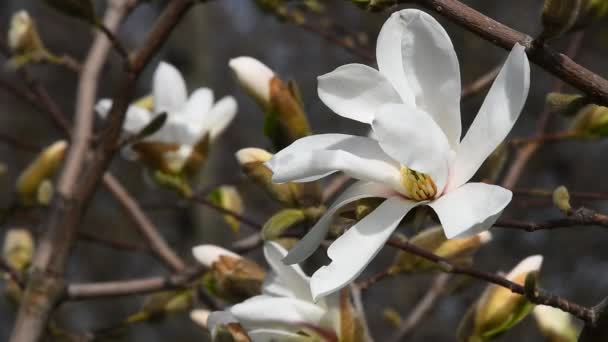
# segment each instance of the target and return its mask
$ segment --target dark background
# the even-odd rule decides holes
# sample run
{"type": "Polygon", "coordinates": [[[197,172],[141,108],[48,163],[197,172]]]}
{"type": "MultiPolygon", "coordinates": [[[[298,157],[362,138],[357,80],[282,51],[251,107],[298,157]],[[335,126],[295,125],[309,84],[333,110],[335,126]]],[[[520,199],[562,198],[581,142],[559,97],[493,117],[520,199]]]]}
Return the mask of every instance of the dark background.
{"type": "MultiPolygon", "coordinates": [[[[201,176],[199,186],[224,183],[238,183],[245,199],[246,215],[262,223],[278,208],[254,186],[240,183],[243,179],[233,155],[238,149],[249,146],[270,147],[262,132],[263,113],[238,87],[226,64],[231,57],[250,55],[262,60],[285,79],[293,78],[299,82],[313,129],[318,133],[336,132],[366,134],[365,127],[333,114],[316,97],[316,77],[346,63],[366,61],[314,34],[260,11],[252,0],[222,0],[200,5],[191,10],[171,36],[158,58],[173,63],[186,75],[189,91],[201,86],[213,88],[217,98],[228,94],[235,95],[239,104],[239,112],[232,125],[213,147],[211,159],[201,176]]],[[[494,240],[478,254],[477,267],[486,270],[508,270],[525,256],[541,253],[545,258],[541,280],[544,287],[584,305],[594,305],[608,293],[606,236],[602,229],[583,227],[535,233],[494,229],[494,240]]],[[[579,191],[608,191],[606,180],[606,145],[603,141],[547,144],[528,164],[518,186],[551,188],[562,184],[579,191]]],[[[124,279],[161,274],[166,271],[150,256],[112,250],[80,241],[71,260],[69,278],[75,281],[98,281],[124,279]]],[[[169,242],[189,261],[191,246],[202,243],[227,244],[235,238],[215,212],[194,206],[184,209],[152,209],[148,212],[169,242]]],[[[46,45],[55,52],[66,52],[82,60],[91,40],[91,33],[83,23],[59,15],[33,0],[5,0],[0,3],[0,34],[4,35],[12,13],[26,7],[36,20],[46,45]]],[[[382,316],[383,309],[392,308],[405,316],[427,289],[431,275],[393,278],[378,284],[365,293],[366,310],[372,332],[378,342],[391,334],[393,328],[382,316]]],[[[58,311],[57,323],[76,332],[109,326],[137,310],[142,297],[63,304],[58,311]]],[[[49,119],[10,95],[0,91],[0,132],[43,146],[62,136],[49,119]]],[[[460,318],[486,285],[473,280],[464,290],[441,300],[429,318],[421,324],[411,339],[418,341],[455,341],[455,331],[460,318]]],[[[508,53],[438,17],[452,38],[460,60],[463,83],[468,83],[503,61],[508,53]]],[[[534,35],[540,31],[539,16],[542,0],[463,1],[489,16],[518,30],[534,35]]],[[[139,241],[127,218],[108,193],[100,188],[81,228],[112,238],[139,241]]],[[[175,315],[163,321],[135,325],[124,337],[123,341],[202,341],[208,335],[189,321],[188,314],[175,315]]],[[[390,11],[369,13],[359,10],[349,1],[328,1],[325,16],[351,32],[365,33],[370,41],[366,49],[373,52],[377,33],[390,11]]],[[[130,192],[144,204],[171,204],[176,199],[172,194],[147,185],[143,178],[141,165],[116,158],[111,169],[126,185],[130,192]]],[[[523,137],[532,133],[546,95],[555,79],[537,67],[532,66],[530,99],[511,136],[523,137]]],[[[76,76],[64,69],[51,66],[37,66],[32,69],[67,113],[72,113],[74,106],[76,76]]],[[[599,23],[588,29],[577,61],[601,75],[606,75],[608,51],[605,24],[599,23]]],[[[121,39],[131,50],[139,46],[163,4],[157,2],[140,6],[119,33],[121,39]]],[[[8,166],[8,174],[0,178],[2,203],[8,203],[16,176],[35,155],[8,145],[0,145],[0,161],[8,166]]],[[[517,196],[502,217],[547,219],[560,217],[560,213],[548,203],[528,202],[517,196]]],[[[120,81],[119,59],[114,55],[102,74],[99,97],[110,96],[120,81]]],[[[530,316],[498,341],[537,341],[541,339],[530,316]]],[[[7,340],[17,308],[0,296],[0,340],[7,340]]],[[[469,125],[483,99],[483,93],[462,104],[464,127],[469,125]]],[[[364,274],[369,275],[388,266],[395,251],[386,249],[364,274]]],[[[37,233],[36,219],[11,219],[0,230],[23,225],[37,233]]],[[[156,62],[148,67],[139,84],[138,95],[146,95],[156,62]]],[[[18,79],[8,69],[2,69],[0,76],[20,86],[18,79]]],[[[568,123],[564,118],[553,117],[550,126],[553,131],[568,123]]],[[[562,38],[553,43],[558,50],[564,50],[569,38],[562,38]]],[[[596,209],[605,209],[605,203],[596,202],[587,204],[596,209]]],[[[37,219],[44,219],[44,211],[36,213],[37,219]]],[[[246,236],[250,232],[244,225],[241,235],[246,236]]],[[[311,25],[322,25],[318,19],[311,25]]]]}

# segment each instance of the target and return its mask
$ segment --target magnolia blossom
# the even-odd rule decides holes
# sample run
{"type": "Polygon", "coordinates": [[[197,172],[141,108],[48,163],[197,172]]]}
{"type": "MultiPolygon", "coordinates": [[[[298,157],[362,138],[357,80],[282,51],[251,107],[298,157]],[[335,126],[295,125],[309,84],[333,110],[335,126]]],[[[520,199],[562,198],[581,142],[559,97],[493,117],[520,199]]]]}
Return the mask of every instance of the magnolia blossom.
{"type": "MultiPolygon", "coordinates": [[[[264,255],[272,270],[265,280],[261,294],[229,308],[225,311],[211,313],[208,318],[204,311],[194,310],[191,315],[197,322],[204,323],[209,330],[213,330],[215,325],[236,322],[240,323],[254,342],[263,341],[313,341],[312,336],[316,334],[331,334],[339,338],[340,320],[339,295],[333,295],[314,302],[310,290],[309,279],[298,265],[289,266],[281,262],[288,252],[278,244],[273,242],[267,242],[264,247],[264,255]]],[[[211,255],[217,255],[217,250],[204,251],[195,247],[195,257],[204,263],[208,263],[211,255]]]]}
{"type": "Polygon", "coordinates": [[[406,9],[393,14],[382,27],[377,43],[377,59],[379,70],[360,64],[348,64],[318,78],[318,93],[322,101],[339,115],[371,125],[374,138],[337,134],[314,135],[300,139],[275,155],[267,164],[272,169],[274,182],[305,182],[319,179],[340,170],[361,181],[351,186],[339,197],[307,235],[289,253],[284,262],[299,263],[312,254],[324,238],[335,213],[346,204],[367,197],[387,198],[380,206],[335,241],[327,250],[332,263],[321,268],[312,276],[311,287],[315,298],[332,292],[351,282],[375,256],[406,214],[417,205],[428,205],[435,211],[448,238],[468,236],[488,229],[512,198],[512,192],[499,186],[480,183],[467,183],[488,156],[506,137],[522,110],[529,88],[529,66],[523,45],[515,45],[467,133],[461,141],[460,95],[461,86],[458,62],[454,48],[445,30],[429,15],[418,10],[406,9]]]}
{"type": "MultiPolygon", "coordinates": [[[[214,104],[214,98],[213,91],[208,88],[200,88],[196,90],[188,97],[185,81],[179,71],[169,63],[161,62],[154,73],[152,95],[133,104],[128,109],[123,129],[129,133],[136,134],[158,115],[162,113],[167,113],[168,117],[163,127],[153,134],[144,138],[143,142],[154,142],[179,145],[177,149],[166,152],[164,156],[175,169],[180,169],[186,161],[199,141],[208,135],[211,141],[215,139],[228,126],[235,116],[237,111],[237,104],[233,96],[225,96],[214,104]]],[[[112,106],[112,101],[108,99],[101,99],[96,106],[96,110],[103,119],[107,116],[112,106]]],[[[128,159],[134,159],[133,154],[127,154],[128,159]]]]}

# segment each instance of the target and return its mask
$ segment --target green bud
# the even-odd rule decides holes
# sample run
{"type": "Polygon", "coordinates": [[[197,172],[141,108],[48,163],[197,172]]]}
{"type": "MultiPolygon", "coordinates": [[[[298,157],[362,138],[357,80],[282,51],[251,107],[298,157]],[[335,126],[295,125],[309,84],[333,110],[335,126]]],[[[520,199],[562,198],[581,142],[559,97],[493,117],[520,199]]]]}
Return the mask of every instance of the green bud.
{"type": "Polygon", "coordinates": [[[193,306],[195,297],[195,290],[190,288],[187,289],[179,290],[164,291],[152,294],[145,299],[139,312],[131,316],[127,319],[127,323],[132,323],[165,317],[165,315],[177,312],[185,311],[189,309],[193,306]]]}
{"type": "MultiPolygon", "coordinates": [[[[422,248],[442,257],[450,260],[455,263],[468,264],[472,263],[472,257],[479,248],[490,241],[492,237],[490,232],[484,232],[470,237],[447,239],[441,226],[435,226],[419,233],[410,240],[410,243],[422,248]]],[[[392,268],[392,272],[417,272],[433,270],[437,270],[438,265],[418,256],[402,251],[398,253],[392,268]]]]}
{"type": "Polygon", "coordinates": [[[43,182],[53,176],[61,164],[68,146],[67,142],[62,140],[54,143],[42,151],[36,158],[20,175],[16,183],[16,192],[22,205],[34,205],[37,201],[38,189],[43,182]]]}
{"type": "Polygon", "coordinates": [[[264,225],[262,229],[262,236],[264,240],[274,240],[280,237],[285,231],[299,223],[303,222],[306,218],[304,211],[300,209],[283,209],[273,215],[264,225]]]}
{"type": "Polygon", "coordinates": [[[569,214],[572,209],[570,202],[570,196],[568,191],[565,186],[558,186],[554,191],[552,196],[554,205],[561,211],[565,213],[565,214],[569,214]]]}
{"type": "Polygon", "coordinates": [[[542,15],[543,30],[540,36],[541,39],[548,39],[560,36],[568,32],[585,27],[601,19],[608,14],[608,3],[604,0],[545,0],[542,15]]]}
{"type": "Polygon", "coordinates": [[[35,247],[33,238],[29,230],[21,228],[14,228],[8,230],[5,235],[3,249],[3,257],[12,268],[19,272],[24,272],[29,266],[33,258],[35,247]]]}
{"type": "Polygon", "coordinates": [[[13,14],[8,34],[8,45],[14,55],[30,55],[32,58],[37,59],[41,58],[47,53],[40,37],[34,21],[25,10],[22,10],[13,14]]]}
{"type": "Polygon", "coordinates": [[[576,94],[567,94],[555,92],[552,92],[546,95],[546,103],[550,111],[566,116],[572,116],[579,112],[584,107],[589,104],[589,98],[576,94]]]}
{"type": "Polygon", "coordinates": [[[572,125],[571,130],[579,134],[584,137],[593,138],[608,136],[608,108],[601,106],[591,104],[584,107],[578,112],[572,125]]]}
{"type": "Polygon", "coordinates": [[[52,181],[48,179],[45,179],[39,186],[37,190],[37,203],[44,206],[48,206],[50,203],[52,199],[54,192],[54,187],[52,181]]]}
{"type": "MultiPolygon", "coordinates": [[[[236,187],[223,185],[219,187],[210,193],[209,196],[210,201],[219,206],[232,212],[240,215],[243,211],[243,205],[241,197],[236,187]]],[[[224,219],[235,234],[238,234],[240,229],[240,221],[232,215],[224,214],[224,219]]]]}

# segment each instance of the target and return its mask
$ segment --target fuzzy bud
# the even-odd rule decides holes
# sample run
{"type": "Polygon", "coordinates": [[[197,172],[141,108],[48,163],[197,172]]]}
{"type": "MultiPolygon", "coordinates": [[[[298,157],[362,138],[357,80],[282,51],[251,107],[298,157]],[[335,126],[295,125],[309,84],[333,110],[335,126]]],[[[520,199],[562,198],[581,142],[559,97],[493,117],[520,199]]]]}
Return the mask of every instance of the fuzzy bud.
{"type": "Polygon", "coordinates": [[[49,205],[52,199],[54,192],[54,187],[52,181],[49,180],[49,179],[45,179],[39,186],[37,190],[37,196],[36,196],[38,204],[45,206],[49,205]]]}
{"type": "Polygon", "coordinates": [[[608,3],[603,0],[545,0],[541,20],[542,18],[543,30],[539,38],[544,40],[560,36],[568,32],[583,28],[599,20],[608,14],[608,3]]]}
{"type": "MultiPolygon", "coordinates": [[[[229,210],[234,213],[238,214],[242,214],[243,210],[243,205],[241,197],[236,187],[232,186],[221,186],[216,189],[209,194],[210,201],[224,209],[229,210]]],[[[240,221],[232,215],[224,214],[224,219],[230,227],[234,233],[238,233],[240,229],[240,221]]]]}
{"type": "MultiPolygon", "coordinates": [[[[486,231],[470,237],[447,239],[441,226],[435,226],[419,233],[410,240],[410,243],[457,263],[466,264],[472,263],[472,258],[479,248],[491,241],[492,237],[491,233],[486,231]]],[[[393,266],[393,271],[398,272],[416,272],[433,270],[437,269],[438,265],[425,259],[406,252],[400,252],[397,257],[393,266]]]]}
{"type": "Polygon", "coordinates": [[[568,215],[572,209],[570,202],[570,196],[568,191],[565,186],[559,186],[554,190],[553,195],[553,203],[558,209],[568,215]]]}
{"type": "Polygon", "coordinates": [[[204,280],[206,288],[212,293],[226,300],[233,302],[238,302],[259,294],[261,291],[261,286],[265,276],[265,271],[258,265],[254,262],[218,246],[210,245],[202,245],[193,248],[193,255],[202,264],[210,268],[210,270],[205,276],[204,280]]]}
{"type": "MultiPolygon", "coordinates": [[[[514,293],[504,287],[492,284],[488,286],[480,298],[475,304],[472,311],[467,315],[461,324],[461,328],[459,334],[462,341],[483,341],[488,340],[510,329],[528,315],[533,308],[533,304],[528,301],[525,297],[514,293]],[[471,329],[462,328],[467,326],[471,329]]],[[[506,277],[509,280],[523,286],[529,274],[538,273],[541,267],[543,259],[541,255],[535,255],[527,258],[520,262],[506,277]]]]}
{"type": "Polygon", "coordinates": [[[16,191],[19,197],[20,202],[24,205],[32,205],[36,203],[39,188],[42,183],[52,177],[62,162],[68,145],[67,142],[62,140],[54,143],[43,150],[37,157],[20,175],[16,183],[16,191]]]}
{"type": "Polygon", "coordinates": [[[229,66],[234,73],[240,85],[245,91],[249,95],[254,98],[259,105],[266,110],[270,107],[270,81],[275,77],[275,73],[263,63],[252,57],[242,56],[240,57],[234,58],[229,61],[229,66]]]}
{"type": "Polygon", "coordinates": [[[13,54],[20,55],[29,55],[44,54],[45,49],[36,27],[35,23],[26,10],[22,10],[15,13],[12,17],[8,34],[8,44],[13,54]]]}
{"type": "Polygon", "coordinates": [[[302,222],[306,219],[306,215],[304,211],[300,209],[293,209],[290,208],[281,210],[273,215],[264,225],[262,229],[262,236],[264,240],[273,240],[277,239],[286,231],[290,228],[302,222]]]}
{"type": "Polygon", "coordinates": [[[591,104],[583,107],[577,114],[572,125],[571,130],[579,135],[591,138],[598,137],[608,136],[608,107],[600,106],[591,104]]]}
{"type": "Polygon", "coordinates": [[[589,100],[587,97],[577,94],[568,94],[556,92],[552,92],[546,95],[546,104],[548,108],[551,112],[559,113],[560,115],[569,116],[573,116],[584,107],[589,104],[589,100]]]}
{"type": "Polygon", "coordinates": [[[576,342],[578,339],[578,330],[570,314],[565,312],[560,309],[543,305],[537,305],[533,311],[533,315],[540,330],[549,342],[576,342]]]}
{"type": "Polygon", "coordinates": [[[25,271],[32,261],[35,247],[33,238],[30,232],[27,229],[17,228],[7,230],[5,235],[3,249],[3,256],[7,263],[14,269],[20,272],[25,271]]]}

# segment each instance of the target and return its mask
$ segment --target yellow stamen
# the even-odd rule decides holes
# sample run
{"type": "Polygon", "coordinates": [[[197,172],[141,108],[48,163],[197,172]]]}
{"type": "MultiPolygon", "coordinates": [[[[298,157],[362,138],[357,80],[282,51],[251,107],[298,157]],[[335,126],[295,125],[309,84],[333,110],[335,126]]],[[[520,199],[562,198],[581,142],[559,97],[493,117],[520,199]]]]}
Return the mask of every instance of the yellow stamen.
{"type": "Polygon", "coordinates": [[[400,171],[401,173],[401,182],[405,191],[405,196],[412,200],[419,201],[430,200],[436,195],[437,189],[435,184],[429,175],[412,170],[406,167],[402,166],[400,171]]]}
{"type": "Polygon", "coordinates": [[[135,106],[152,111],[154,108],[154,99],[152,95],[149,95],[144,97],[137,100],[134,104],[135,106]]]}

